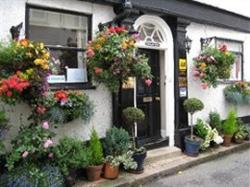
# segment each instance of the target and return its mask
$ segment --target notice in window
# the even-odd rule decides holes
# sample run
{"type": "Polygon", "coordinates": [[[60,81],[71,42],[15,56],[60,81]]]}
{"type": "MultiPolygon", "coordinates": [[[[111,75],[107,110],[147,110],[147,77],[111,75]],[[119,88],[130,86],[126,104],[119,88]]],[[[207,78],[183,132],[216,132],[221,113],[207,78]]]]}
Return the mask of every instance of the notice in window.
{"type": "Polygon", "coordinates": [[[87,74],[86,69],[80,68],[67,68],[67,82],[72,83],[87,82],[87,76],[86,76],[87,74]]]}

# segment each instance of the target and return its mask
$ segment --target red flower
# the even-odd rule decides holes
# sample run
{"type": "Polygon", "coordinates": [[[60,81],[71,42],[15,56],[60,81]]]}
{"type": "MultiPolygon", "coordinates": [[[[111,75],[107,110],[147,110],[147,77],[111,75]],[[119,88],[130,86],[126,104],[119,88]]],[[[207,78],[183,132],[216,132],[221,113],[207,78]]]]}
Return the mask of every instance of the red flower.
{"type": "Polygon", "coordinates": [[[151,79],[147,79],[146,78],[145,83],[148,87],[152,84],[152,80],[151,79]]]}
{"type": "Polygon", "coordinates": [[[8,96],[6,97],[11,97],[12,96],[12,92],[11,91],[7,91],[6,95],[8,96]]]}
{"type": "Polygon", "coordinates": [[[115,28],[111,26],[112,27],[109,27],[108,31],[111,33],[115,33],[116,31],[116,29],[115,28]]]}
{"type": "Polygon", "coordinates": [[[91,58],[92,57],[96,54],[95,53],[92,48],[88,48],[87,52],[86,53],[87,57],[91,58]]]}
{"type": "Polygon", "coordinates": [[[38,105],[36,108],[36,112],[39,114],[44,114],[46,110],[46,108],[42,105],[38,105]]]}
{"type": "Polygon", "coordinates": [[[67,102],[68,98],[68,95],[65,91],[61,90],[62,91],[58,91],[54,93],[54,96],[57,101],[60,101],[67,102]]]}
{"type": "Polygon", "coordinates": [[[224,44],[220,46],[219,49],[221,52],[226,52],[227,50],[227,46],[224,44]]]}
{"type": "Polygon", "coordinates": [[[117,33],[120,33],[126,30],[127,29],[123,26],[119,27],[116,27],[114,28],[117,33]]]}
{"type": "Polygon", "coordinates": [[[102,73],[103,71],[103,69],[98,67],[94,67],[95,74],[98,75],[102,73]]]}
{"type": "Polygon", "coordinates": [[[29,44],[29,40],[25,39],[21,39],[19,42],[22,46],[27,47],[29,44]]]}

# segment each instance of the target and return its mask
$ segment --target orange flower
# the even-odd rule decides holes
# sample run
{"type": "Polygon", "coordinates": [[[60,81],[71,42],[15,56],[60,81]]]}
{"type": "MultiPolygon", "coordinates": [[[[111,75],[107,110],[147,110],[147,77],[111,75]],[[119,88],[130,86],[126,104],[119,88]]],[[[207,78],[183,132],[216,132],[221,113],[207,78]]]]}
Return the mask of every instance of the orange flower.
{"type": "Polygon", "coordinates": [[[98,67],[94,67],[95,74],[98,75],[103,72],[103,69],[98,67]]]}
{"type": "Polygon", "coordinates": [[[205,69],[206,65],[205,63],[201,63],[200,67],[202,68],[200,69],[205,69]]]}
{"type": "Polygon", "coordinates": [[[28,47],[29,43],[29,40],[25,39],[21,39],[19,42],[22,46],[27,47],[28,47]]]}

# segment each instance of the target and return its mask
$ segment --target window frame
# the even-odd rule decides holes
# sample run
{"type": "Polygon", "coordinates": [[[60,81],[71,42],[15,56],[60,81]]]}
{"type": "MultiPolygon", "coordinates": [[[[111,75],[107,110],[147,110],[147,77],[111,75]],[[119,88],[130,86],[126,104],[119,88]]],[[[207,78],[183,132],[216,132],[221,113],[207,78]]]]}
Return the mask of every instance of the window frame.
{"type": "Polygon", "coordinates": [[[205,38],[201,38],[201,50],[202,50],[206,47],[214,40],[214,45],[217,46],[218,42],[223,41],[226,43],[229,42],[233,43],[237,43],[241,45],[242,51],[240,52],[238,52],[230,50],[229,51],[235,54],[240,55],[242,60],[241,67],[241,79],[239,80],[222,79],[218,80],[219,83],[224,84],[231,84],[240,81],[244,81],[244,42],[240,40],[231,39],[227,38],[219,37],[213,36],[215,37],[205,38]],[[203,44],[202,41],[205,41],[203,44]]]}
{"type": "MultiPolygon", "coordinates": [[[[30,39],[29,38],[30,35],[29,30],[30,24],[29,20],[30,16],[30,10],[33,9],[48,11],[53,11],[55,12],[69,14],[74,15],[83,16],[87,17],[88,23],[88,32],[87,39],[89,42],[92,38],[92,14],[88,14],[80,12],[70,10],[55,8],[44,6],[30,4],[26,4],[25,15],[25,32],[26,38],[30,39]]],[[[82,89],[95,89],[95,86],[93,86],[89,73],[87,74],[88,80],[88,82],[72,83],[66,83],[68,82],[62,83],[49,83],[49,88],[50,90],[67,89],[75,89],[73,90],[82,89]]],[[[73,50],[78,52],[81,51],[84,53],[86,50],[86,48],[69,47],[61,46],[48,45],[44,44],[48,49],[57,50],[73,50]]]]}

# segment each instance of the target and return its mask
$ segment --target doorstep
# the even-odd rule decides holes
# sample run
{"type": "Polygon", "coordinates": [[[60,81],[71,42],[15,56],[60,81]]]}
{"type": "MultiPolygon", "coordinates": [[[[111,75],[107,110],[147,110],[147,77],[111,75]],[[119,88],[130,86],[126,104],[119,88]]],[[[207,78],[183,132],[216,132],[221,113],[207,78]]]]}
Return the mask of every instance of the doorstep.
{"type": "Polygon", "coordinates": [[[217,148],[211,148],[207,151],[203,153],[200,153],[198,157],[190,157],[180,152],[179,148],[172,148],[168,147],[164,148],[156,149],[148,151],[148,157],[145,163],[145,169],[144,173],[140,174],[133,174],[125,172],[121,172],[118,179],[112,180],[101,179],[101,180],[94,182],[82,181],[78,181],[74,187],[120,187],[137,186],[141,186],[141,185],[156,179],[156,178],[160,178],[169,175],[177,173],[180,171],[192,166],[197,165],[204,162],[215,159],[224,155],[227,155],[231,153],[250,148],[250,141],[246,141],[241,144],[233,144],[229,147],[220,146],[217,148]],[[163,156],[166,155],[166,157],[163,156]]]}

